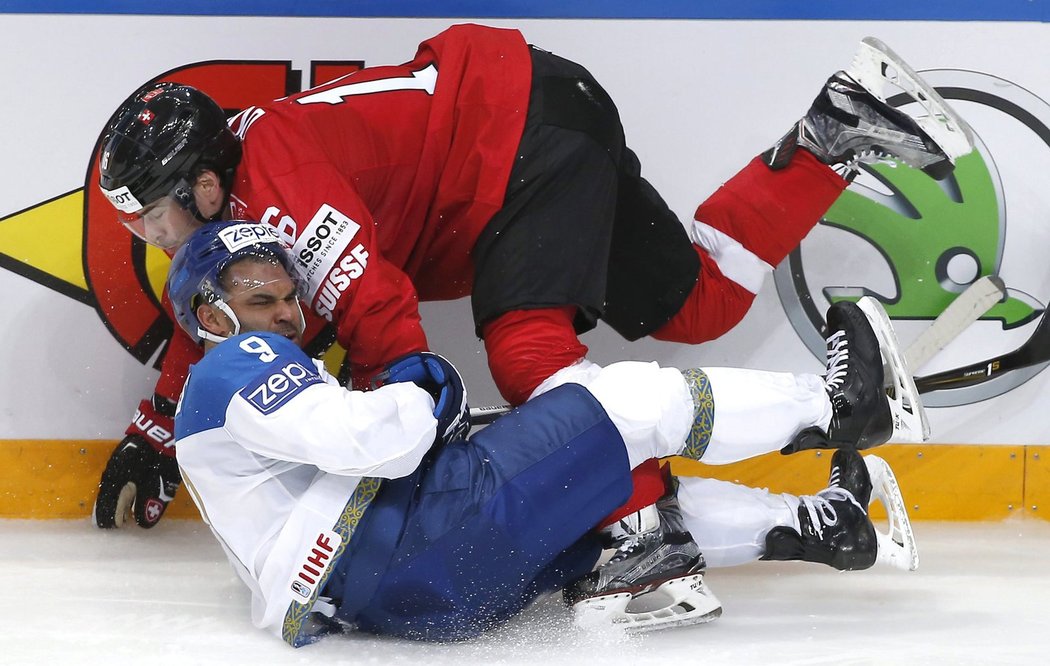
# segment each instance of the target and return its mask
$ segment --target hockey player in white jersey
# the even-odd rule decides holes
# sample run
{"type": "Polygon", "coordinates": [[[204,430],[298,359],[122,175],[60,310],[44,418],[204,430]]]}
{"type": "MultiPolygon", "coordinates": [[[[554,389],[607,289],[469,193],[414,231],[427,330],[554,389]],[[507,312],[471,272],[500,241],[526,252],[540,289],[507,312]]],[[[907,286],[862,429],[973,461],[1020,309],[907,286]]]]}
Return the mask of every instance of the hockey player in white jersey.
{"type": "MultiPolygon", "coordinates": [[[[890,436],[878,347],[863,315],[851,304],[832,311],[838,350],[827,384],[822,377],[719,368],[680,371],[650,363],[583,364],[548,381],[541,395],[468,439],[468,413],[462,381],[449,361],[430,353],[411,354],[388,365],[380,388],[362,393],[344,389],[298,347],[303,325],[291,260],[268,226],[221,222],[200,228],[173,259],[168,287],[180,326],[206,346],[205,358],[192,368],[176,417],[178,462],[194,500],[252,595],[252,622],[298,646],[329,630],[347,628],[426,640],[455,640],[474,636],[516,614],[538,595],[571,583],[581,624],[625,623],[640,629],[714,619],[722,606],[704,584],[704,559],[695,552],[688,576],[660,579],[661,552],[645,568],[588,576],[601,550],[591,528],[630,492],[630,469],[646,459],[674,455],[727,461],[790,446],[799,432],[814,426],[824,428],[830,441],[866,433],[873,445],[890,436]],[[642,612],[628,606],[653,589],[669,597],[671,602],[642,612]],[[829,394],[847,389],[835,406],[829,394]]],[[[905,513],[897,525],[902,547],[876,532],[865,510],[873,487],[866,464],[855,450],[842,449],[834,455],[830,487],[811,497],[779,495],[703,479],[682,478],[678,495],[683,523],[667,529],[692,535],[722,565],[763,558],[817,561],[842,569],[864,569],[886,555],[900,557],[911,546],[905,513]]],[[[891,472],[875,463],[881,479],[891,472]]]]}

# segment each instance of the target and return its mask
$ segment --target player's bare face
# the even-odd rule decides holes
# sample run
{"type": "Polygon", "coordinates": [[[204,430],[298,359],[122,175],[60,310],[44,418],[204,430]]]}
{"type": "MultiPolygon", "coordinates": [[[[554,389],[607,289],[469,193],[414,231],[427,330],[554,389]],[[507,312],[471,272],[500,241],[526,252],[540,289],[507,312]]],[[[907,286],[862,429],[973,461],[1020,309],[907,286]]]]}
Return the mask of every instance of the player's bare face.
{"type": "Polygon", "coordinates": [[[301,346],[303,325],[302,312],[298,304],[298,294],[295,284],[281,264],[264,261],[247,260],[236,263],[225,272],[222,279],[229,295],[225,300],[240,322],[241,332],[262,331],[277,333],[301,346]]]}
{"type": "Polygon", "coordinates": [[[151,245],[170,252],[177,250],[202,223],[170,197],[166,196],[142,208],[137,215],[123,221],[128,229],[151,245]]]}

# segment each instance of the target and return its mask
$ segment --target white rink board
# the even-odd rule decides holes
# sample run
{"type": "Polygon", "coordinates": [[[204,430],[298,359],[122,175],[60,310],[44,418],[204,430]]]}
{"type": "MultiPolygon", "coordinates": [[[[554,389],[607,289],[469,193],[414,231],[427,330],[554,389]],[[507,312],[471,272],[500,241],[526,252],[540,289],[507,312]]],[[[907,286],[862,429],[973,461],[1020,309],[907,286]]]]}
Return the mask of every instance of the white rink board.
{"type": "MultiPolygon", "coordinates": [[[[828,74],[846,65],[860,37],[878,35],[918,69],[960,69],[988,73],[1022,86],[1037,99],[1050,100],[1050,26],[1038,23],[779,21],[488,20],[488,24],[518,27],[529,41],[586,65],[610,92],[620,108],[630,145],[641,156],[643,171],[685,221],[698,203],[787,129],[802,114],[828,74]]],[[[0,51],[7,102],[0,109],[0,141],[6,152],[0,166],[0,218],[82,187],[90,153],[108,114],[138,85],[170,69],[193,62],[222,59],[288,60],[307,77],[311,60],[359,60],[379,64],[409,60],[418,43],[456,21],[432,19],[250,18],[0,14],[0,51]]],[[[0,291],[7,321],[0,334],[0,439],[67,439],[118,438],[138,401],[150,392],[158,374],[135,361],[112,337],[94,310],[0,267],[0,291]]],[[[651,359],[678,366],[737,365],[787,371],[819,372],[821,365],[793,331],[770,279],[744,322],[724,338],[697,348],[646,341],[628,344],[604,328],[584,337],[594,360],[651,359]]],[[[1030,248],[1050,246],[1050,190],[1045,187],[1050,151],[1040,152],[1024,132],[994,139],[1014,236],[1007,236],[1003,271],[1008,283],[1045,302],[1050,296],[1050,262],[1037,261],[1030,248]]],[[[1050,441],[1043,405],[1050,396],[1050,373],[1045,372],[1003,396],[964,407],[930,410],[935,442],[1037,444],[1050,441]]],[[[468,303],[423,305],[424,322],[434,349],[451,357],[466,375],[474,405],[499,403],[479,343],[474,343],[468,303]]],[[[1011,349],[1025,339],[1005,336],[995,323],[981,322],[939,362],[967,363],[1011,349]]],[[[907,322],[900,330],[905,344],[922,328],[907,322]]],[[[821,248],[819,263],[850,254],[821,248]]]]}

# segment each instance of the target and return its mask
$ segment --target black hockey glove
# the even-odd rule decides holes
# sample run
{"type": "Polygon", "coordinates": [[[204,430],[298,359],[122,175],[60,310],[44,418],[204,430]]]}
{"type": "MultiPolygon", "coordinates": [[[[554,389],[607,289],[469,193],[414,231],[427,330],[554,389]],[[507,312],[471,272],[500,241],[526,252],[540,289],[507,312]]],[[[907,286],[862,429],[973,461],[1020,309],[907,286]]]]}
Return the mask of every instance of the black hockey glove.
{"type": "Polygon", "coordinates": [[[133,513],[136,521],[143,528],[153,527],[159,521],[182,481],[174,455],[173,443],[173,419],[159,411],[151,401],[143,400],[125,437],[114,450],[101,477],[93,514],[96,525],[101,528],[123,527],[128,516],[133,513]]]}
{"type": "Polygon", "coordinates": [[[816,426],[811,426],[799,432],[788,445],[784,446],[779,452],[783,455],[789,455],[807,450],[819,449],[840,448],[840,446],[831,442],[824,430],[816,426]]]}
{"type": "Polygon", "coordinates": [[[434,417],[438,420],[437,433],[437,440],[445,444],[457,438],[466,436],[470,429],[470,419],[465,389],[461,376],[454,366],[442,356],[429,352],[417,352],[402,357],[391,362],[372,380],[375,386],[409,381],[429,392],[435,401],[434,417]]]}

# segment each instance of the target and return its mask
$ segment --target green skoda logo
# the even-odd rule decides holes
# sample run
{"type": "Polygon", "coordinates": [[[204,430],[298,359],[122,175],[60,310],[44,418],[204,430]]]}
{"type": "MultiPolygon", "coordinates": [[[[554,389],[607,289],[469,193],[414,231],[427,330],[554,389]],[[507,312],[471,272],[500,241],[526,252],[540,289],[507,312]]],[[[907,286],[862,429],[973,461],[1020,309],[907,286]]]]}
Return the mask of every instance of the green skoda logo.
{"type": "MultiPolygon", "coordinates": [[[[1021,346],[1033,332],[1050,294],[1050,270],[1044,257],[1050,242],[1050,216],[1045,208],[1050,170],[1050,105],[1016,84],[987,74],[957,70],[932,70],[922,75],[974,127],[976,151],[960,159],[952,176],[938,182],[918,170],[894,163],[869,164],[830,209],[820,224],[775,272],[776,289],[793,327],[813,354],[822,360],[826,351],[821,333],[825,309],[833,302],[872,295],[882,302],[905,346],[975,280],[984,275],[999,275],[1008,287],[1008,298],[992,307],[975,325],[924,368],[911,369],[919,375],[978,362],[1021,346]]],[[[1045,367],[1046,363],[1008,373],[979,385],[924,394],[927,406],[953,406],[997,396],[1025,382],[1045,367]]],[[[911,101],[903,96],[889,100],[895,105],[911,101]]]]}

